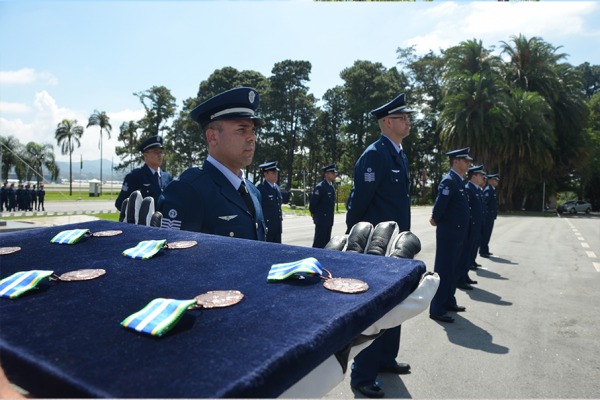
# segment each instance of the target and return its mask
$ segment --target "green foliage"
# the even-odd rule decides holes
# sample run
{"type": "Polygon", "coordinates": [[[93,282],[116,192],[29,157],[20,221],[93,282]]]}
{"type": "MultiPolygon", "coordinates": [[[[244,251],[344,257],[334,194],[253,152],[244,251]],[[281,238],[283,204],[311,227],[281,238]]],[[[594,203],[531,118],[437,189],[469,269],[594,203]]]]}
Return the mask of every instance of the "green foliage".
{"type": "MultiPolygon", "coordinates": [[[[566,56],[556,47],[537,37],[527,38],[519,34],[499,44],[500,55],[477,39],[468,40],[444,50],[418,55],[414,47],[396,49],[397,67],[387,68],[379,62],[358,60],[340,72],[342,84],[326,91],[321,99],[315,98],[308,88],[312,65],[306,60],[285,60],[275,63],[268,78],[255,71],[224,67],[199,82],[196,97],[183,100],[180,111],[176,106],[176,100],[165,86],[156,86],[135,94],[146,109],[140,121],[129,121],[121,124],[117,154],[122,159],[117,169],[133,168],[141,162],[136,146],[149,135],[164,135],[166,149],[164,169],[176,176],[188,167],[201,164],[208,152],[202,129],[188,117],[192,109],[212,96],[235,87],[248,86],[257,89],[261,97],[260,115],[267,123],[257,131],[258,139],[254,162],[246,171],[258,181],[258,164],[268,161],[279,160],[281,185],[285,189],[310,190],[322,178],[320,167],[335,162],[343,179],[338,193],[341,205],[351,186],[354,164],[364,149],[381,135],[369,111],[406,92],[409,107],[418,110],[413,116],[410,135],[402,144],[409,159],[413,204],[432,203],[436,196],[437,184],[449,167],[444,152],[455,148],[469,146],[476,163],[484,163],[487,171],[501,173],[499,192],[501,206],[507,210],[537,209],[542,200],[542,183],[546,188],[545,196],[554,196],[560,192],[572,192],[591,201],[595,210],[600,208],[600,66],[585,64],[575,67],[564,62],[566,56]]],[[[53,165],[53,149],[29,145],[27,152],[15,137],[0,137],[3,153],[1,171],[4,180],[13,169],[23,178],[45,167],[56,177],[59,171],[53,165]],[[40,153],[44,154],[43,163],[37,162],[40,153]]],[[[94,111],[87,126],[100,126],[100,150],[102,155],[102,136],[113,129],[105,112],[94,111]]],[[[64,154],[72,153],[80,137],[75,133],[60,142],[64,154]]],[[[303,197],[294,195],[293,203],[298,206],[303,197]]]]}
{"type": "MultiPolygon", "coordinates": [[[[63,155],[69,154],[69,172],[70,192],[72,195],[72,183],[73,179],[72,164],[72,154],[75,148],[75,144],[80,148],[80,139],[84,132],[84,128],[77,124],[77,120],[71,120],[65,119],[59,123],[55,132],[55,138],[61,147],[61,151],[63,155]]],[[[99,123],[100,120],[92,119],[90,116],[90,122],[88,126],[93,123],[99,123]]],[[[56,176],[51,177],[54,179],[58,177],[58,168],[55,169],[56,176]]],[[[53,151],[51,156],[53,159],[53,151]]]]}

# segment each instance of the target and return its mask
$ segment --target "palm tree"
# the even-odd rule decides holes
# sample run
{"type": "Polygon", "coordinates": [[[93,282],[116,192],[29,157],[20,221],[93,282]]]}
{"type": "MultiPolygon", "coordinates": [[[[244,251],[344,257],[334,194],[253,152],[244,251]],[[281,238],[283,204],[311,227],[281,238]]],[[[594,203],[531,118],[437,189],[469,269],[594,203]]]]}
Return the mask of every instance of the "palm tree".
{"type": "Polygon", "coordinates": [[[0,136],[0,144],[1,164],[1,175],[2,181],[6,181],[8,178],[8,174],[11,169],[17,165],[20,161],[18,155],[22,146],[18,139],[13,136],[3,137],[5,136],[0,136]]]}
{"type": "Polygon", "coordinates": [[[69,154],[70,172],[69,178],[70,186],[70,195],[72,195],[72,154],[75,148],[75,144],[80,148],[80,139],[84,132],[84,128],[77,124],[77,120],[71,120],[65,119],[58,124],[55,133],[55,137],[61,148],[62,155],[69,154]]]}
{"type": "Polygon", "coordinates": [[[31,175],[35,175],[38,185],[44,181],[43,174],[43,167],[46,166],[51,176],[51,180],[56,179],[55,173],[57,174],[59,170],[55,160],[54,149],[51,144],[40,144],[33,142],[29,142],[25,147],[24,157],[30,167],[27,174],[27,180],[31,180],[31,175]]]}
{"type": "Polygon", "coordinates": [[[111,119],[107,116],[105,111],[100,112],[94,109],[94,113],[89,117],[87,128],[91,126],[100,126],[100,139],[99,143],[100,153],[100,196],[102,193],[102,186],[103,182],[102,173],[102,144],[103,130],[105,130],[109,140],[112,127],[109,121],[111,119]]]}
{"type": "MultiPolygon", "coordinates": [[[[541,157],[537,165],[544,159],[549,143],[554,143],[550,148],[553,162],[551,170],[546,173],[544,181],[549,183],[549,190],[556,190],[559,182],[572,175],[575,169],[585,165],[587,148],[586,147],[585,122],[587,118],[583,78],[576,68],[566,63],[558,63],[566,58],[566,54],[558,53],[559,47],[555,47],[537,37],[529,39],[521,35],[511,37],[512,45],[503,41],[502,52],[509,57],[506,67],[505,77],[513,93],[518,89],[528,92],[536,93],[544,99],[551,111],[547,115],[550,120],[549,132],[544,133],[554,136],[552,140],[535,141],[543,146],[532,152],[532,157],[541,157]]],[[[520,96],[514,95],[513,99],[518,100],[520,96]]]]}
{"type": "Polygon", "coordinates": [[[498,155],[497,164],[488,165],[488,171],[497,171],[501,169],[503,182],[502,195],[509,207],[520,209],[524,207],[530,193],[542,182],[546,181],[554,165],[553,152],[556,146],[556,137],[553,129],[552,110],[543,97],[535,92],[530,92],[515,88],[512,92],[511,113],[514,121],[508,130],[506,129],[496,149],[498,155]]]}
{"type": "Polygon", "coordinates": [[[507,87],[503,82],[501,73],[502,61],[496,56],[492,55],[491,50],[484,48],[481,41],[475,40],[469,40],[447,50],[446,55],[446,65],[443,77],[444,88],[443,110],[440,117],[440,122],[442,126],[441,138],[446,149],[469,146],[477,162],[494,163],[495,159],[499,156],[495,149],[504,131],[510,120],[509,99],[507,95],[507,87]]]}

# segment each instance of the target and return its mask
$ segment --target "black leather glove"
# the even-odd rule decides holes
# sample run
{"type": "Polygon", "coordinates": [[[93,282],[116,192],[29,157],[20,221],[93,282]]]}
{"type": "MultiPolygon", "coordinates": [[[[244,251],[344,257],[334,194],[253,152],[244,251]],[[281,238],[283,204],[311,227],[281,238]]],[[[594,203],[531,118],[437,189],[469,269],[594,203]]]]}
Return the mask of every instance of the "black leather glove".
{"type": "Polygon", "coordinates": [[[141,191],[133,191],[129,198],[123,201],[119,218],[119,221],[128,223],[156,227],[161,227],[162,221],[162,214],[156,210],[155,212],[154,199],[151,197],[142,198],[141,191]]]}
{"type": "Polygon", "coordinates": [[[325,247],[326,249],[368,254],[412,259],[421,249],[421,243],[417,236],[410,231],[400,232],[395,221],[380,222],[376,227],[367,222],[359,222],[352,227],[349,234],[334,236],[325,247]]]}

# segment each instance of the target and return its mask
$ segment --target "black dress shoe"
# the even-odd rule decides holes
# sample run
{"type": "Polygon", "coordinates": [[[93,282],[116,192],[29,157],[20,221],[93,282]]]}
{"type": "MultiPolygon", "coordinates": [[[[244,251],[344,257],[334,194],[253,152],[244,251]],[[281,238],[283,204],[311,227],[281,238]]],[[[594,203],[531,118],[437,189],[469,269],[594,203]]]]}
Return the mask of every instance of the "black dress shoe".
{"type": "Polygon", "coordinates": [[[437,321],[450,323],[454,322],[454,318],[451,317],[446,315],[434,315],[430,314],[430,318],[437,321]]]}
{"type": "Polygon", "coordinates": [[[489,253],[484,253],[486,254],[480,254],[480,256],[484,258],[489,258],[491,254],[492,253],[487,254],[489,253]]]}
{"type": "Polygon", "coordinates": [[[456,287],[463,290],[473,290],[474,288],[470,285],[468,283],[464,283],[459,285],[456,287]]]}
{"type": "Polygon", "coordinates": [[[352,386],[352,389],[353,388],[369,398],[380,398],[384,397],[384,393],[383,389],[376,384],[371,384],[373,385],[356,386],[352,386]]]}
{"type": "Polygon", "coordinates": [[[409,364],[407,363],[398,363],[394,366],[390,367],[386,367],[380,368],[380,372],[398,374],[400,375],[409,373],[411,368],[409,364]]]}
{"type": "Polygon", "coordinates": [[[479,267],[482,265],[476,262],[474,262],[473,265],[475,267],[479,267]]]}
{"type": "Polygon", "coordinates": [[[475,284],[479,283],[478,282],[469,278],[467,278],[466,283],[471,285],[475,284]]]}
{"type": "Polygon", "coordinates": [[[466,308],[464,306],[460,306],[456,305],[457,306],[450,306],[446,308],[450,311],[458,312],[462,312],[466,311],[466,308]]]}

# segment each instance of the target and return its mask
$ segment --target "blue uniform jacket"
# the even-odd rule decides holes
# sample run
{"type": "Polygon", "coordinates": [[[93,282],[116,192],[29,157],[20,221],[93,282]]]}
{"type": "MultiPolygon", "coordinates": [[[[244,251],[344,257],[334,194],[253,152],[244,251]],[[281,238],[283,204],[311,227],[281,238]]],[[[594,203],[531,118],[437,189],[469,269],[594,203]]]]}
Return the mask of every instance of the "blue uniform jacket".
{"type": "Polygon", "coordinates": [[[498,204],[497,196],[496,191],[491,185],[487,184],[483,190],[483,194],[486,211],[486,218],[490,220],[494,220],[497,218],[498,204]]]}
{"type": "Polygon", "coordinates": [[[115,202],[115,206],[120,212],[123,201],[129,197],[131,193],[137,190],[141,192],[143,198],[148,197],[153,197],[156,205],[163,190],[173,180],[170,174],[161,170],[162,190],[153,174],[153,173],[147,165],[142,166],[144,167],[133,169],[124,179],[121,191],[118,196],[115,202]]]}
{"type": "Polygon", "coordinates": [[[264,217],[269,234],[282,233],[282,213],[281,208],[283,197],[281,192],[278,186],[272,187],[268,182],[264,181],[257,187],[260,192],[262,197],[262,205],[264,217]]]}
{"type": "Polygon", "coordinates": [[[401,231],[409,231],[411,225],[410,202],[410,183],[408,169],[408,161],[404,152],[398,153],[388,138],[382,136],[379,140],[367,147],[357,162],[354,169],[354,187],[348,203],[348,209],[346,220],[348,230],[357,223],[361,221],[367,221],[375,225],[384,221],[396,221],[401,231]]]}
{"type": "MultiPolygon", "coordinates": [[[[455,173],[451,171],[444,176],[438,187],[437,197],[433,208],[432,217],[436,223],[438,231],[442,231],[449,232],[462,230],[466,233],[469,225],[470,211],[466,192],[461,178],[455,173]]],[[[448,240],[452,240],[452,236],[448,236],[448,240]]]]}
{"type": "Polygon", "coordinates": [[[179,178],[170,183],[161,196],[158,206],[163,215],[162,227],[200,232],[216,235],[266,241],[266,229],[261,204],[261,196],[259,190],[248,180],[244,180],[254,203],[256,214],[253,219],[239,193],[221,172],[209,162],[205,161],[202,168],[192,167],[183,172],[179,178]]]}
{"type": "Polygon", "coordinates": [[[324,179],[324,180],[317,184],[315,187],[309,203],[309,208],[315,225],[325,225],[332,226],[334,221],[334,210],[336,199],[335,188],[324,179]]]}
{"type": "Polygon", "coordinates": [[[469,240],[479,239],[481,235],[484,221],[484,214],[483,191],[472,182],[468,182],[465,186],[470,208],[470,221],[469,240]]]}

